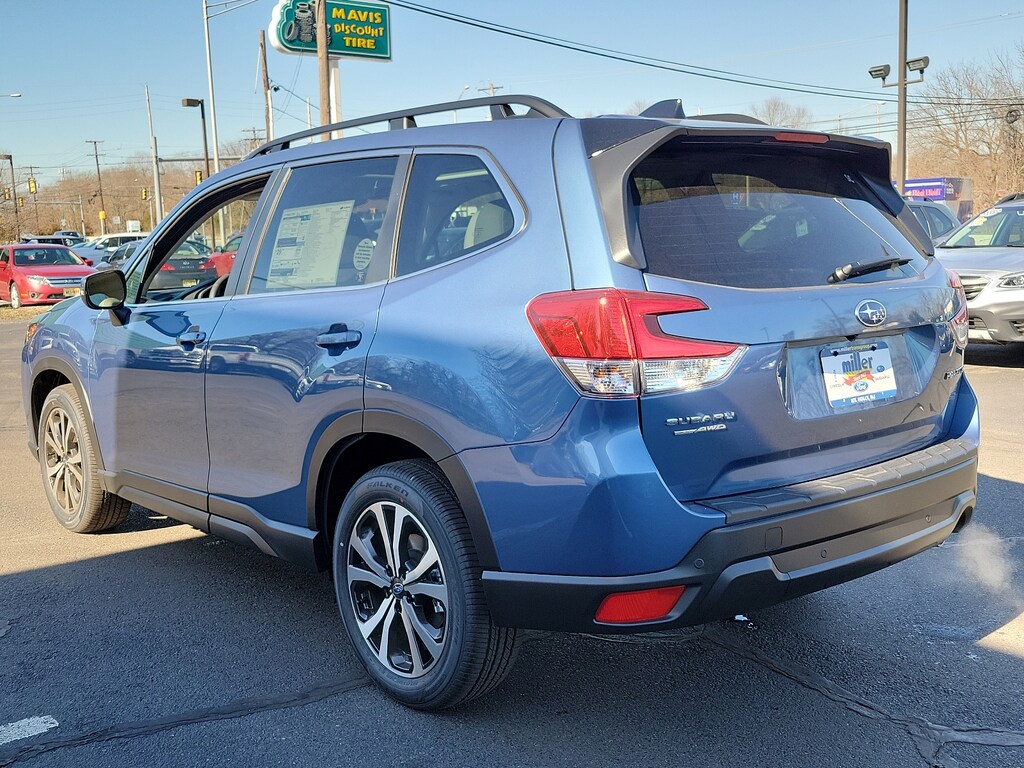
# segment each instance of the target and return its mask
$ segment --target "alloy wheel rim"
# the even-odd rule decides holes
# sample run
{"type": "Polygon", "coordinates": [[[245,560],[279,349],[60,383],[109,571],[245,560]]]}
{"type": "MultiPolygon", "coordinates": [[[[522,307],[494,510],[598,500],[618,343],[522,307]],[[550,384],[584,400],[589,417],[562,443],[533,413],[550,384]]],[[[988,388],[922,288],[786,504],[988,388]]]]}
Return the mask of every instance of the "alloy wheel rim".
{"type": "Polygon", "coordinates": [[[83,495],[84,476],[82,452],[77,431],[68,413],[63,408],[54,408],[48,415],[45,426],[43,448],[47,482],[56,503],[68,517],[72,517],[83,495]]]}
{"type": "Polygon", "coordinates": [[[449,595],[443,567],[436,546],[422,525],[408,509],[396,503],[378,502],[367,507],[359,516],[349,537],[346,571],[348,593],[361,636],[376,659],[393,674],[408,678],[417,678],[429,672],[440,658],[448,637],[448,613],[449,595]]]}
{"type": "Polygon", "coordinates": [[[20,293],[17,287],[12,285],[10,292],[11,300],[11,304],[13,309],[19,309],[21,306],[20,297],[20,293]]]}

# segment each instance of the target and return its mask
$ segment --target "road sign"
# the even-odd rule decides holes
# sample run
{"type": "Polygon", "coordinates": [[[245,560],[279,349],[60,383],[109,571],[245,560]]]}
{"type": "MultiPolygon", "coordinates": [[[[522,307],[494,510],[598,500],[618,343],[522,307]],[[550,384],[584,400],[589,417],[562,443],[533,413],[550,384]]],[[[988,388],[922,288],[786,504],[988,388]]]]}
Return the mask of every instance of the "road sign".
{"type": "MultiPolygon", "coordinates": [[[[391,60],[389,6],[378,3],[356,2],[342,2],[338,0],[326,0],[328,25],[328,53],[333,58],[359,58],[381,60],[391,60]]],[[[280,52],[316,55],[316,2],[309,0],[280,0],[273,12],[269,30],[271,44],[280,52]]]]}

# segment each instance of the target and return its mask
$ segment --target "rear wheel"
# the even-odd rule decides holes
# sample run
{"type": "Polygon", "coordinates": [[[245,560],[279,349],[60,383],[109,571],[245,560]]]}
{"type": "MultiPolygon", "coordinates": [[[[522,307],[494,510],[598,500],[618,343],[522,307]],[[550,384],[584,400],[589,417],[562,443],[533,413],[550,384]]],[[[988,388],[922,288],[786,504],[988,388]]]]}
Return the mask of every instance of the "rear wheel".
{"type": "Polygon", "coordinates": [[[44,489],[52,511],[60,523],[69,530],[82,533],[103,531],[123,523],[130,509],[130,502],[106,491],[101,486],[97,472],[98,458],[93,436],[89,431],[83,408],[77,392],[72,385],[68,384],[56,388],[48,394],[41,410],[38,435],[39,460],[44,489]]]}
{"type": "Polygon", "coordinates": [[[16,284],[12,282],[10,285],[10,303],[13,309],[17,309],[21,308],[22,304],[19,290],[16,284]]]}
{"type": "Polygon", "coordinates": [[[362,477],[345,498],[334,537],[334,569],[337,600],[348,633],[361,660],[374,682],[393,698],[406,705],[422,709],[439,709],[459,704],[493,690],[509,672],[515,655],[515,630],[494,626],[486,606],[480,580],[480,569],[467,524],[453,494],[439,470],[427,460],[400,461],[373,470],[362,477]]]}

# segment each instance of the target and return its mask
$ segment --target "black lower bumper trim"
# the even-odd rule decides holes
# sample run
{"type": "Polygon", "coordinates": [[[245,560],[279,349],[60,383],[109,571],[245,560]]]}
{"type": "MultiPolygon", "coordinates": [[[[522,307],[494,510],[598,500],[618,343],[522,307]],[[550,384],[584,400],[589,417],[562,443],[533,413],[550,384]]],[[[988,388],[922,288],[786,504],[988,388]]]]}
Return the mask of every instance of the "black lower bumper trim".
{"type": "Polygon", "coordinates": [[[502,626],[595,633],[626,633],[691,625],[735,615],[803,595],[871,573],[944,542],[961,520],[974,511],[978,461],[973,455],[970,460],[931,476],[881,491],[755,522],[725,526],[707,533],[677,567],[656,573],[609,577],[564,576],[484,571],[483,582],[493,619],[502,626]],[[609,625],[593,621],[599,605],[609,593],[685,584],[683,597],[668,616],[655,622],[629,625],[609,625]]]}

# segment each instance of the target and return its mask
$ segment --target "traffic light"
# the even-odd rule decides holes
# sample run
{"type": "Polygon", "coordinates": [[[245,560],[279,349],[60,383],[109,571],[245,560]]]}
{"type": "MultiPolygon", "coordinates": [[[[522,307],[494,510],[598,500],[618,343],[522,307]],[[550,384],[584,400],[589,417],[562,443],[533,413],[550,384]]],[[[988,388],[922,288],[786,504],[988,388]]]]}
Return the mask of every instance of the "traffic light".
{"type": "Polygon", "coordinates": [[[2,191],[2,199],[5,201],[10,201],[12,196],[10,187],[4,187],[2,191]]]}
{"type": "Polygon", "coordinates": [[[30,177],[28,180],[28,190],[30,194],[36,194],[37,188],[36,181],[34,177],[30,177]]]}
{"type": "Polygon", "coordinates": [[[24,207],[24,197],[20,196],[17,199],[17,205],[20,207],[24,207]]]}
{"type": "Polygon", "coordinates": [[[141,189],[141,199],[144,201],[148,200],[149,195],[148,190],[148,189],[144,187],[142,188],[141,189]]]}
{"type": "Polygon", "coordinates": [[[200,170],[195,170],[195,178],[196,186],[200,185],[203,180],[203,172],[200,170]]]}

